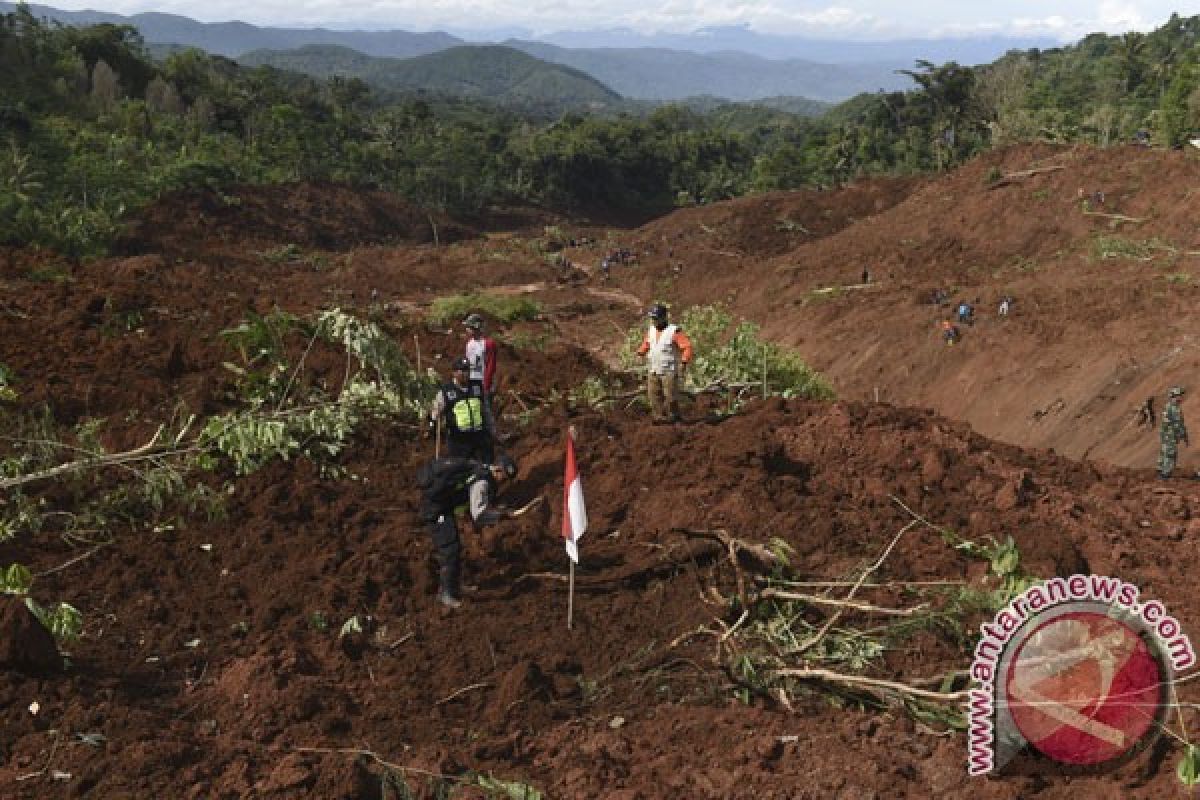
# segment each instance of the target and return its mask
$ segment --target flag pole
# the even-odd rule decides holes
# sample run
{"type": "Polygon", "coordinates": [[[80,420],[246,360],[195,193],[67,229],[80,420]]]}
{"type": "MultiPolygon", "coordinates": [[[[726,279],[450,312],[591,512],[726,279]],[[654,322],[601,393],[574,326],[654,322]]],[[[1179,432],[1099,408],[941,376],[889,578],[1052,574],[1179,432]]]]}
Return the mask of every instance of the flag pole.
{"type": "MultiPolygon", "coordinates": [[[[568,630],[572,630],[573,626],[573,599],[574,593],[575,561],[568,555],[569,569],[569,582],[568,605],[567,626],[568,630]]],[[[576,438],[576,430],[574,425],[568,425],[568,436],[571,444],[573,445],[576,438]]]]}
{"type": "Polygon", "coordinates": [[[567,626],[568,630],[572,630],[573,620],[573,599],[575,571],[574,566],[574,561],[569,559],[569,588],[568,607],[567,626]]]}

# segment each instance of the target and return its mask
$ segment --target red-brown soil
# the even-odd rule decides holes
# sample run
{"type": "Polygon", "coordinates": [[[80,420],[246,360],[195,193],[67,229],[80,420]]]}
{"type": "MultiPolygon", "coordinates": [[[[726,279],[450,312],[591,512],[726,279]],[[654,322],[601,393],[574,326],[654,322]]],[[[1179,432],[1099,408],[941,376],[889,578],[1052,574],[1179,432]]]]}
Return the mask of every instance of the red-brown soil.
{"type": "MultiPolygon", "coordinates": [[[[1041,576],[1086,571],[1121,576],[1164,603],[1189,632],[1200,631],[1200,605],[1185,556],[1200,535],[1200,483],[1151,481],[1152,435],[1113,432],[1127,402],[1186,379],[1190,286],[1164,280],[1159,262],[1089,261],[1088,240],[1114,220],[1082,215],[1075,185],[1106,190],[1106,212],[1151,220],[1120,234],[1196,251],[1196,226],[1172,205],[1195,183],[1197,165],[1178,154],[1026,148],[996,154],[937,180],[877,181],[829,193],[787,193],[680,212],[633,231],[586,230],[602,243],[567,249],[571,259],[590,269],[611,240],[640,251],[640,264],[614,268],[614,285],[565,285],[530,243],[541,228],[427,243],[418,232],[423,214],[399,234],[355,219],[401,219],[399,201],[362,197],[364,212],[340,215],[348,191],[331,187],[239,192],[247,217],[223,216],[224,239],[205,237],[196,196],[169,199],[148,213],[128,245],[137,253],[74,268],[22,251],[0,254],[0,339],[20,397],[5,414],[49,406],[60,425],[101,418],[108,448],[134,447],[180,406],[201,415],[229,408],[231,352],[218,334],[253,312],[307,312],[336,305],[379,317],[407,354],[442,368],[461,345],[456,332],[431,328],[414,312],[435,297],[487,285],[531,292],[546,308],[543,320],[497,329],[519,473],[506,502],[548,499],[540,510],[467,539],[468,578],[480,586],[452,616],[436,604],[430,540],[417,521],[413,472],[433,448],[406,425],[372,425],[341,459],[353,479],[325,479],[307,460],[275,464],[230,484],[224,520],[187,519],[173,529],[126,531],[95,551],[47,532],[0,543],[0,566],[19,560],[35,572],[34,596],[74,603],[86,622],[62,673],[7,667],[0,675],[0,797],[391,797],[384,762],[404,769],[419,796],[434,796],[426,771],[453,778],[476,772],[528,783],[553,798],[1169,797],[1182,792],[1173,771],[1181,749],[1169,739],[1109,773],[1064,775],[1048,768],[986,781],[967,777],[964,736],[937,731],[902,711],[840,706],[819,686],[787,710],[761,696],[744,705],[698,626],[733,625],[737,578],[723,551],[676,529],[722,529],[749,542],[787,541],[798,580],[843,580],[879,555],[911,518],[898,501],[968,540],[1015,537],[1024,571],[1041,576]],[[829,372],[843,401],[764,400],[725,420],[691,404],[686,425],[658,428],[623,403],[603,412],[556,402],[518,428],[518,405],[565,394],[610,361],[619,330],[640,322],[638,303],[657,296],[677,304],[726,299],[829,372]],[[575,424],[591,527],[582,543],[573,629],[568,631],[560,511],[563,430],[575,424]],[[989,300],[958,348],[942,347],[921,293],[940,285],[989,300]],[[986,175],[1061,163],[1067,168],[989,190],[986,175]],[[856,281],[867,264],[874,284],[814,302],[810,289],[856,281]],[[278,203],[304,196],[308,230],[262,222],[291,216],[278,203]],[[990,302],[1008,290],[1018,299],[1014,318],[995,320],[990,302]],[[370,616],[365,634],[338,640],[342,622],[370,616]],[[1114,389],[1112,369],[1132,352],[1138,358],[1114,389]],[[1030,424],[1025,418],[1057,396],[1064,404],[1030,424]],[[295,243],[289,260],[260,255],[295,243]]],[[[876,575],[882,581],[964,580],[987,587],[986,565],[957,551],[926,526],[905,533],[876,575]]],[[[912,682],[968,667],[969,646],[948,635],[926,630],[892,643],[870,674],[912,682]]],[[[314,353],[308,380],[338,382],[344,363],[314,353]]],[[[1190,271],[1195,256],[1177,255],[1168,274],[1190,271]]],[[[484,797],[480,789],[459,788],[453,797],[484,797]]]]}

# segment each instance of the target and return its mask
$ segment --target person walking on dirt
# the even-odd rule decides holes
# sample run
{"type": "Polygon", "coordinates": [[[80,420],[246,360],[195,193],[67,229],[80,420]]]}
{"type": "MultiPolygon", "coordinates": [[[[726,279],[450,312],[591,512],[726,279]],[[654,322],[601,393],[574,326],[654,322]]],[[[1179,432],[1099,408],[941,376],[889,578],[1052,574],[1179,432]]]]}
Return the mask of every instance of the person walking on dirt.
{"type": "Polygon", "coordinates": [[[462,321],[468,332],[468,340],[465,347],[465,356],[470,365],[470,382],[479,384],[489,405],[493,405],[498,385],[496,366],[497,347],[494,339],[483,335],[483,319],[479,314],[472,313],[462,321]]]}
{"type": "Polygon", "coordinates": [[[454,609],[461,607],[461,543],[456,517],[457,512],[465,510],[475,527],[483,527],[514,516],[511,512],[494,508],[493,501],[500,485],[516,476],[517,466],[511,458],[503,455],[493,464],[462,458],[442,458],[429,461],[418,470],[417,482],[422,491],[420,518],[427,525],[432,538],[439,570],[439,584],[438,601],[447,608],[454,609]]]}
{"type": "Polygon", "coordinates": [[[1147,424],[1152,431],[1156,426],[1156,416],[1154,407],[1155,397],[1150,395],[1139,408],[1137,412],[1136,421],[1139,428],[1147,424]]]}
{"type": "Polygon", "coordinates": [[[1176,386],[1169,389],[1167,403],[1163,411],[1160,433],[1160,456],[1158,466],[1158,477],[1162,480],[1168,479],[1175,468],[1179,441],[1186,445],[1190,443],[1180,404],[1180,397],[1185,393],[1182,387],[1176,386]]]}
{"type": "Polygon", "coordinates": [[[998,315],[1002,317],[1008,316],[1014,299],[1010,296],[1006,295],[1001,300],[998,310],[998,315]]]}
{"type": "Polygon", "coordinates": [[[647,389],[652,418],[655,424],[666,422],[677,422],[681,420],[678,398],[682,381],[693,358],[692,344],[687,336],[678,326],[668,323],[668,310],[663,304],[655,304],[647,314],[652,323],[648,329],[638,350],[638,354],[647,358],[648,366],[647,389]]]}
{"type": "Polygon", "coordinates": [[[965,301],[960,302],[957,308],[957,314],[958,322],[964,324],[973,324],[973,307],[965,301]]]}
{"type": "Polygon", "coordinates": [[[941,323],[941,334],[944,341],[947,346],[952,346],[959,340],[960,336],[959,329],[949,320],[943,320],[941,323]]]}
{"type": "Polygon", "coordinates": [[[459,358],[454,363],[452,381],[442,386],[435,398],[430,413],[430,426],[435,427],[440,419],[442,428],[446,433],[447,453],[450,457],[469,458],[490,463],[494,453],[494,427],[490,409],[485,399],[481,385],[469,380],[470,364],[466,358],[459,358]]]}

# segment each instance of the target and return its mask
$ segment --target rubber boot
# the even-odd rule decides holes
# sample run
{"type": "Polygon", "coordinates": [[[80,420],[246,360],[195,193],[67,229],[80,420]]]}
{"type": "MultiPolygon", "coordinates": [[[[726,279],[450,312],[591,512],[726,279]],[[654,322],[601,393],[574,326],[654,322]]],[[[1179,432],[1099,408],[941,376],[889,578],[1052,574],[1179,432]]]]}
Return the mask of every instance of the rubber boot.
{"type": "Polygon", "coordinates": [[[448,566],[442,566],[439,571],[440,584],[438,597],[438,601],[444,606],[451,609],[461,608],[462,603],[460,599],[459,582],[459,571],[456,567],[448,566]]]}

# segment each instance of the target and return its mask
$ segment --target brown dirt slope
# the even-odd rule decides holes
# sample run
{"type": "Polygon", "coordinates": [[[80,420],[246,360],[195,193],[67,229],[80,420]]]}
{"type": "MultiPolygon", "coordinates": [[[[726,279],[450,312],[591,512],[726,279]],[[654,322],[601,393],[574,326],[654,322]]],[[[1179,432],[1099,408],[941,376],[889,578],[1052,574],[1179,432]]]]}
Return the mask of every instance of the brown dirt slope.
{"type": "MultiPolygon", "coordinates": [[[[896,501],[972,540],[1014,536],[1026,571],[1043,576],[1086,570],[1122,576],[1165,603],[1189,631],[1200,630],[1200,609],[1182,553],[1196,539],[1200,484],[1149,482],[1145,473],[995,441],[935,411],[858,400],[865,386],[835,354],[890,299],[897,311],[872,335],[919,350],[936,314],[914,300],[919,290],[957,275],[982,282],[989,271],[960,266],[951,243],[927,273],[879,279],[880,288],[807,304],[806,293],[846,268],[837,258],[939,202],[935,184],[884,182],[838,193],[694,210],[618,236],[649,245],[678,230],[684,254],[699,253],[700,226],[728,225],[717,248],[743,254],[687,259],[681,279],[660,250],[616,274],[618,287],[570,286],[519,236],[345,250],[305,247],[295,260],[267,260],[237,238],[188,245],[183,260],[154,253],[68,268],[27,253],[4,253],[0,338],[19,398],[5,414],[48,409],[64,425],[100,418],[109,448],[134,446],[179,407],[203,415],[229,407],[231,353],[219,331],[276,307],[299,314],[336,304],[379,319],[409,356],[441,368],[460,345],[459,333],[430,327],[412,313],[437,295],[488,285],[533,293],[545,306],[542,320],[499,327],[508,414],[521,471],[507,501],[548,500],[541,510],[467,539],[469,577],[479,585],[462,613],[447,618],[435,603],[430,540],[417,521],[411,475],[432,449],[409,425],[372,426],[342,458],[351,480],[326,479],[307,461],[273,464],[245,479],[217,476],[228,506],[219,521],[183,516],[171,527],[127,526],[113,540],[57,536],[55,526],[0,543],[0,564],[29,564],[38,598],[70,601],[84,613],[85,627],[62,674],[0,671],[0,797],[389,797],[387,767],[403,768],[420,797],[436,796],[426,772],[457,778],[476,772],[530,783],[550,798],[1097,797],[1166,797],[1178,791],[1173,767],[1179,753],[1168,741],[1113,771],[1095,775],[1019,774],[988,782],[966,777],[964,737],[939,734],[900,710],[864,710],[820,690],[802,696],[791,713],[760,696],[744,706],[699,626],[734,625],[737,579],[723,549],[676,530],[721,528],[754,544],[782,538],[800,579],[843,580],[876,556],[911,519],[896,501]],[[604,412],[571,407],[566,395],[601,369],[595,359],[638,314],[617,287],[644,296],[665,279],[681,299],[710,299],[697,275],[720,275],[749,313],[784,308],[776,336],[801,340],[850,398],[834,404],[770,400],[726,420],[689,405],[689,425],[657,428],[621,402],[604,412]],[[591,526],[583,542],[574,630],[565,630],[565,558],[559,537],[563,430],[576,425],[591,526]],[[780,214],[823,238],[769,243],[780,214]],[[368,620],[364,634],[339,640],[338,628],[353,615],[368,620]],[[522,425],[517,412],[540,402],[546,407],[522,425]]],[[[1060,319],[1072,290],[1051,281],[1049,272],[1076,280],[1144,271],[1146,263],[1093,264],[1064,257],[1065,266],[1019,274],[1065,302],[1055,314],[1036,310],[1043,297],[1014,285],[1022,315],[1007,321],[1022,337],[1053,329],[1087,356],[1097,347],[1060,319]]],[[[929,528],[913,528],[877,573],[880,580],[956,580],[987,588],[986,565],[957,551],[929,528]]],[[[871,667],[876,676],[914,681],[967,667],[970,644],[948,631],[928,628],[892,643],[871,667]]],[[[952,354],[930,344],[929,359],[948,375],[968,374],[962,360],[1009,329],[985,319],[952,354]]],[[[955,174],[964,207],[990,199],[981,163],[955,174]]],[[[306,380],[337,386],[345,362],[314,350],[306,380]]],[[[1029,150],[997,155],[1007,170],[1061,154],[1029,150]]],[[[951,237],[928,212],[919,241],[951,237]]],[[[53,507],[65,494],[49,484],[29,490],[53,507]]],[[[1029,253],[1044,257],[1062,247],[1037,235],[1029,253]]],[[[862,357],[864,370],[892,364],[882,353],[862,357]]],[[[1137,295],[1096,291],[1117,304],[1137,295]]]]}
{"type": "MultiPolygon", "coordinates": [[[[1191,384],[1200,361],[1194,352],[1194,312],[1200,280],[1200,230],[1194,214],[1200,163],[1194,152],[1168,152],[1130,147],[1107,149],[1019,146],[985,156],[935,180],[901,185],[902,195],[881,197],[873,214],[849,213],[852,220],[808,241],[770,225],[781,217],[772,198],[752,212],[753,200],[739,201],[736,226],[730,222],[733,205],[685,210],[640,229],[629,238],[650,252],[639,269],[619,273],[618,283],[642,295],[680,304],[730,300],[738,311],[763,324],[772,338],[794,345],[850,399],[875,399],[933,408],[1000,439],[1133,466],[1152,465],[1157,440],[1132,424],[1134,410],[1150,395],[1161,397],[1171,384],[1191,384]],[[941,345],[936,327],[953,309],[929,304],[928,297],[938,287],[977,306],[979,320],[954,350],[941,345]],[[1012,317],[1000,320],[995,308],[1006,293],[1016,299],[1012,317]],[[672,264],[656,246],[661,241],[682,242],[672,264]],[[869,288],[820,291],[859,283],[864,268],[873,276],[869,288]],[[755,256],[779,248],[787,251],[770,259],[755,256]],[[1103,203],[1079,198],[1103,192],[1103,203]],[[736,230],[754,231],[740,240],[736,230]]],[[[848,207],[879,183],[830,192],[832,207],[845,194],[848,207]]]]}

